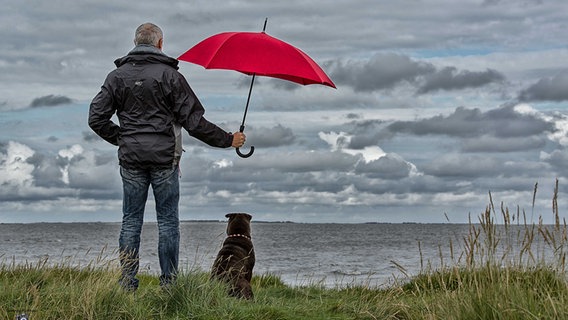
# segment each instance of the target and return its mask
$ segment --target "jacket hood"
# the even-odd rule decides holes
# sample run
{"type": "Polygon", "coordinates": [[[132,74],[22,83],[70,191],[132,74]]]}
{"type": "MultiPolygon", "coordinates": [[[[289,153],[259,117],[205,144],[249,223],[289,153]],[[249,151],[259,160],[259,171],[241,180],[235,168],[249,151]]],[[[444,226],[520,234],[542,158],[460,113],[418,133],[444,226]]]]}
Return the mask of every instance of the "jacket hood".
{"type": "Polygon", "coordinates": [[[176,59],[165,55],[162,51],[155,47],[150,45],[139,45],[132,49],[126,56],[116,59],[114,62],[117,68],[127,63],[135,62],[158,63],[162,63],[171,66],[177,70],[179,61],[176,59]]]}

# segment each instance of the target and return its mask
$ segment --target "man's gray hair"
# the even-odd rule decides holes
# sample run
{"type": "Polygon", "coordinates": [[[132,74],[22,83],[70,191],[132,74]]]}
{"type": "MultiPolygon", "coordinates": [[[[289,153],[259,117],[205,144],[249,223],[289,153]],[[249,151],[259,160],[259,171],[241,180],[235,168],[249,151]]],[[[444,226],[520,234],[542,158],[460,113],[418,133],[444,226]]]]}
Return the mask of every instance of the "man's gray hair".
{"type": "Polygon", "coordinates": [[[137,28],[135,33],[135,37],[134,41],[135,45],[141,45],[143,44],[147,45],[151,45],[157,47],[159,40],[163,38],[163,32],[159,27],[152,23],[144,23],[137,28]]]}

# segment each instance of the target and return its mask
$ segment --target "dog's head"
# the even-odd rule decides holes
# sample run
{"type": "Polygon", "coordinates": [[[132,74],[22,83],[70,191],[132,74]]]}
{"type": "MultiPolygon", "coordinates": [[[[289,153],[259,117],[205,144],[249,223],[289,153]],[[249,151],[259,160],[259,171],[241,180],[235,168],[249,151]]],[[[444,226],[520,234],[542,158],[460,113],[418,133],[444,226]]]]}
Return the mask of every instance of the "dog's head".
{"type": "Polygon", "coordinates": [[[227,229],[227,235],[235,234],[239,234],[243,235],[250,236],[251,233],[250,224],[252,217],[250,214],[244,213],[230,213],[225,216],[229,219],[227,229]]]}

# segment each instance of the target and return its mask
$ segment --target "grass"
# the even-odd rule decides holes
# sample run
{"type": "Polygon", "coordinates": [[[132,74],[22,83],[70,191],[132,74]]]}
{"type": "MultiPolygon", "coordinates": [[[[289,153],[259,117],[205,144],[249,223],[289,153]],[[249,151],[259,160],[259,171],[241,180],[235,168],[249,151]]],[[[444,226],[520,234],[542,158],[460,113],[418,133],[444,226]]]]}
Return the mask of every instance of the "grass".
{"type": "Polygon", "coordinates": [[[567,233],[566,222],[561,223],[556,203],[557,183],[553,201],[554,225],[543,225],[541,217],[536,224],[526,222],[526,214],[518,209],[512,213],[502,206],[497,211],[490,196],[490,203],[475,223],[470,222],[468,234],[458,243],[448,243],[450,258],[443,258],[440,252],[441,266],[433,269],[428,262],[419,275],[387,288],[372,288],[361,286],[325,288],[316,284],[300,287],[287,286],[276,276],[266,274],[253,277],[254,302],[227,297],[225,284],[210,280],[208,274],[200,271],[188,271],[181,275],[176,284],[167,290],[161,290],[157,277],[141,274],[141,286],[135,294],[122,291],[117,284],[119,269],[112,264],[99,262],[80,268],[69,264],[49,265],[45,259],[35,264],[5,264],[0,267],[0,319],[13,319],[20,313],[27,313],[31,319],[288,319],[527,319],[568,319],[568,284],[565,272],[567,233]]]}

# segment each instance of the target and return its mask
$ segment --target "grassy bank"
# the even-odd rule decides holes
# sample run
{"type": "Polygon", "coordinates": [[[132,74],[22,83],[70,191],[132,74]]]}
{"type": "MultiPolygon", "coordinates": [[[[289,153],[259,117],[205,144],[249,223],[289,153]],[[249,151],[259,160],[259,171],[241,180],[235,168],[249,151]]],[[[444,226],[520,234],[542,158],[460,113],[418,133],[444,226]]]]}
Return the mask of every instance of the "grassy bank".
{"type": "Polygon", "coordinates": [[[8,264],[0,267],[0,319],[14,319],[17,314],[26,312],[32,320],[63,319],[331,319],[568,319],[568,285],[565,275],[565,261],[567,238],[566,222],[560,223],[555,195],[553,201],[554,225],[527,223],[525,214],[518,209],[514,213],[502,207],[496,210],[492,200],[483,213],[470,223],[469,234],[457,243],[448,243],[446,248],[441,248],[439,268],[432,269],[426,261],[421,273],[389,288],[348,287],[331,289],[316,285],[301,287],[288,287],[276,276],[260,275],[253,278],[254,302],[243,301],[228,297],[224,285],[210,280],[207,274],[198,271],[182,273],[175,286],[166,291],[160,289],[157,277],[142,275],[140,289],[135,293],[124,292],[117,285],[118,269],[110,265],[95,265],[78,268],[63,264],[58,266],[48,265],[46,261],[24,265],[8,264]],[[450,251],[450,259],[443,258],[442,250],[450,251]]]}
{"type": "Polygon", "coordinates": [[[318,287],[289,288],[276,277],[264,276],[254,278],[255,302],[242,301],[227,297],[224,286],[209,281],[206,274],[194,273],[184,274],[170,291],[161,291],[156,278],[144,277],[141,288],[134,294],[124,292],[116,286],[117,273],[109,271],[83,270],[63,268],[21,267],[1,270],[0,319],[14,319],[16,314],[25,312],[33,319],[382,319],[565,319],[568,314],[568,292],[565,280],[549,269],[519,270],[507,268],[483,268],[477,271],[458,270],[421,275],[405,285],[388,289],[376,290],[363,288],[325,289],[318,287]]]}

